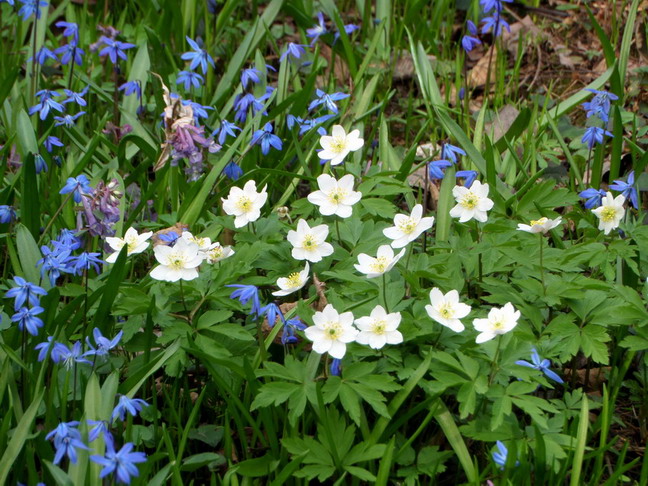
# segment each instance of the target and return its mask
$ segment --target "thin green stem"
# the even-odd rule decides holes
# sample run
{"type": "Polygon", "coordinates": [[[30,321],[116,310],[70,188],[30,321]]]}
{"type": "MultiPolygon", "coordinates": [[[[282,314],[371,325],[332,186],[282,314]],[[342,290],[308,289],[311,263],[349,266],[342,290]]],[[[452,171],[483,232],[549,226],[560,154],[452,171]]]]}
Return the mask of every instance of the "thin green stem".
{"type": "Polygon", "coordinates": [[[386,312],[389,313],[388,303],[387,298],[387,292],[386,277],[386,273],[382,273],[382,286],[383,300],[386,312]]]}
{"type": "Polygon", "coordinates": [[[500,337],[499,337],[495,354],[492,361],[491,370],[488,383],[491,385],[498,369],[497,361],[499,357],[501,345],[502,338],[500,337]]]}
{"type": "Polygon", "coordinates": [[[68,195],[63,201],[48,223],[38,241],[38,246],[40,246],[45,235],[47,235],[50,228],[55,220],[62,210],[65,205],[74,194],[74,190],[68,194],[68,195]]]}
{"type": "Polygon", "coordinates": [[[543,254],[543,232],[539,233],[540,243],[540,272],[541,282],[543,290],[543,295],[547,296],[546,295],[546,288],[544,276],[543,254]]]}

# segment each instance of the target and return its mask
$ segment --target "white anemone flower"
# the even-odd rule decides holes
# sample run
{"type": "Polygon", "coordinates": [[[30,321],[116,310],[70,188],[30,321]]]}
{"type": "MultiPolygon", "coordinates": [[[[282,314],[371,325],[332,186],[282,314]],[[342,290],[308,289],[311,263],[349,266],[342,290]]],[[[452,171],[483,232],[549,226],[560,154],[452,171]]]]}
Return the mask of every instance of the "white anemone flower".
{"type": "Polygon", "coordinates": [[[452,192],[458,204],[450,210],[450,216],[454,218],[458,218],[461,223],[474,219],[480,222],[487,222],[487,213],[494,205],[493,201],[488,198],[489,188],[488,184],[482,184],[477,180],[473,182],[470,188],[458,185],[454,187],[452,192]]]}
{"type": "Polygon", "coordinates": [[[356,342],[367,345],[374,349],[380,349],[386,344],[398,344],[403,342],[403,335],[397,330],[401,321],[401,314],[398,312],[388,314],[382,306],[378,305],[372,311],[370,316],[366,316],[356,319],[355,323],[360,332],[356,338],[356,342]]]}
{"type": "Polygon", "coordinates": [[[204,258],[204,254],[199,251],[199,247],[194,243],[188,243],[184,238],[179,238],[173,247],[162,245],[158,245],[154,247],[155,258],[160,264],[152,270],[150,274],[153,279],[174,282],[181,280],[192,280],[198,277],[198,272],[196,267],[200,265],[204,258]]]}
{"type": "Polygon", "coordinates": [[[255,221],[260,217],[260,209],[265,203],[268,196],[266,191],[267,185],[258,193],[255,181],[249,180],[242,189],[238,187],[232,187],[227,199],[221,198],[223,202],[223,210],[229,215],[235,216],[234,224],[236,228],[244,227],[247,223],[255,221]]]}
{"type": "Polygon", "coordinates": [[[325,241],[329,231],[328,226],[324,224],[311,228],[305,220],[300,219],[297,224],[297,231],[290,230],[287,235],[287,239],[293,245],[292,253],[292,257],[297,260],[307,260],[314,263],[321,261],[323,257],[331,255],[334,251],[333,246],[325,241]]]}
{"type": "Polygon", "coordinates": [[[354,264],[355,268],[360,272],[366,274],[367,278],[376,278],[390,271],[400,259],[401,259],[405,252],[404,248],[395,256],[391,245],[383,245],[378,248],[377,255],[375,258],[363,253],[358,255],[358,264],[354,264]]]}
{"type": "Polygon", "coordinates": [[[279,296],[284,296],[301,289],[307,281],[309,276],[310,267],[308,262],[306,262],[305,267],[302,271],[292,273],[287,277],[282,277],[277,280],[277,286],[281,289],[272,293],[272,295],[279,296]]]}
{"type": "Polygon", "coordinates": [[[364,140],[359,137],[360,134],[359,130],[354,130],[347,134],[341,125],[334,125],[332,128],[332,136],[324,135],[320,137],[320,144],[323,149],[318,154],[319,158],[323,160],[330,160],[331,166],[339,165],[350,152],[360,150],[364,144],[364,140]]]}
{"type": "Polygon", "coordinates": [[[326,216],[333,215],[337,215],[343,218],[347,218],[351,216],[352,212],[352,206],[361,200],[362,193],[353,190],[354,178],[350,173],[342,177],[339,181],[327,174],[322,174],[317,179],[319,190],[308,195],[307,200],[313,204],[318,206],[321,214],[326,216]]]}
{"type": "Polygon", "coordinates": [[[623,207],[626,199],[623,195],[618,195],[615,199],[610,191],[606,195],[602,199],[602,205],[592,211],[599,219],[598,230],[604,230],[604,235],[608,235],[610,231],[618,227],[621,220],[625,214],[625,208],[623,207]]]}
{"type": "Polygon", "coordinates": [[[545,234],[552,229],[558,226],[562,221],[560,217],[554,220],[543,217],[538,220],[531,220],[530,225],[522,224],[518,224],[517,230],[524,231],[530,233],[541,233],[545,234]]]}
{"type": "Polygon", "coordinates": [[[154,232],[145,232],[140,235],[134,228],[130,227],[125,233],[123,238],[113,237],[106,237],[105,240],[114,252],[104,259],[109,263],[115,263],[120,252],[123,247],[127,245],[127,255],[137,254],[142,252],[148,248],[149,244],[148,240],[150,239],[154,232]]]}
{"type": "Polygon", "coordinates": [[[224,247],[218,242],[211,244],[210,249],[204,252],[207,262],[211,264],[214,264],[232,256],[235,252],[230,245],[224,247]]]}
{"type": "Polygon", "coordinates": [[[195,243],[198,247],[200,251],[205,253],[215,247],[215,244],[212,244],[210,237],[200,237],[194,236],[191,232],[187,231],[183,231],[181,238],[182,238],[188,243],[195,243]]]}
{"type": "Polygon", "coordinates": [[[487,318],[477,319],[473,319],[473,326],[480,334],[475,338],[478,344],[488,341],[499,335],[507,333],[516,327],[520,315],[520,311],[515,309],[510,302],[499,308],[493,308],[490,310],[487,318]]]}
{"type": "Polygon", "coordinates": [[[429,294],[431,305],[426,305],[425,308],[428,314],[432,319],[455,332],[462,332],[465,328],[460,319],[464,318],[470,313],[471,309],[469,305],[459,302],[459,295],[457,290],[452,290],[444,295],[441,290],[435,287],[431,290],[429,294]]]}
{"type": "Polygon", "coordinates": [[[401,248],[405,246],[409,243],[415,240],[424,232],[430,229],[434,223],[434,217],[422,217],[423,213],[423,205],[417,204],[413,208],[410,216],[399,214],[395,215],[394,220],[394,226],[383,230],[383,234],[388,238],[394,240],[390,245],[394,248],[401,248]]]}
{"type": "Polygon", "coordinates": [[[305,334],[307,338],[313,342],[312,349],[319,354],[327,353],[332,357],[338,359],[342,359],[346,352],[346,344],[354,341],[359,332],[353,325],[354,316],[351,312],[347,312],[340,314],[337,311],[330,303],[320,312],[316,312],[313,317],[313,321],[314,325],[305,329],[305,334]]]}

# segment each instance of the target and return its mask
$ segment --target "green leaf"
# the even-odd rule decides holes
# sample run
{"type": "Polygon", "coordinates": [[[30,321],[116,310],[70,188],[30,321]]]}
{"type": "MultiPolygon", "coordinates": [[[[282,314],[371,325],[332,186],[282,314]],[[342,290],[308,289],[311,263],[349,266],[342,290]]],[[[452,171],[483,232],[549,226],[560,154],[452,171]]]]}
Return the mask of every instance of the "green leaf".
{"type": "Polygon", "coordinates": [[[298,393],[301,388],[298,384],[277,381],[262,385],[259,392],[250,406],[250,410],[255,410],[261,407],[266,407],[272,405],[277,406],[289,400],[294,394],[298,393]]]}
{"type": "Polygon", "coordinates": [[[33,126],[29,117],[25,110],[21,109],[17,114],[15,124],[18,146],[21,156],[25,159],[31,154],[35,154],[39,153],[38,144],[33,126]]]}
{"type": "Polygon", "coordinates": [[[107,322],[112,314],[112,310],[115,299],[119,291],[119,286],[124,279],[127,271],[126,264],[128,245],[125,245],[121,250],[116,261],[112,266],[108,279],[102,289],[102,297],[93,320],[93,326],[100,329],[104,335],[108,334],[107,322]]]}
{"type": "Polygon", "coordinates": [[[238,324],[227,323],[223,323],[210,327],[208,331],[223,335],[229,338],[242,341],[254,341],[255,339],[249,331],[242,327],[238,324]]]}
{"type": "Polygon", "coordinates": [[[193,471],[207,465],[218,466],[225,464],[226,460],[223,456],[214,452],[204,452],[187,457],[183,460],[181,470],[186,471],[193,471]]]}
{"type": "Polygon", "coordinates": [[[345,470],[355,476],[364,481],[371,482],[376,482],[376,477],[367,470],[363,468],[355,466],[345,466],[345,470]]]}
{"type": "MultiPolygon", "coordinates": [[[[17,251],[25,279],[33,283],[38,283],[40,279],[37,263],[42,257],[41,253],[35,240],[30,231],[23,225],[19,223],[16,226],[16,239],[17,251]]],[[[49,279],[46,278],[42,280],[41,284],[46,290],[50,288],[49,279]]]]}

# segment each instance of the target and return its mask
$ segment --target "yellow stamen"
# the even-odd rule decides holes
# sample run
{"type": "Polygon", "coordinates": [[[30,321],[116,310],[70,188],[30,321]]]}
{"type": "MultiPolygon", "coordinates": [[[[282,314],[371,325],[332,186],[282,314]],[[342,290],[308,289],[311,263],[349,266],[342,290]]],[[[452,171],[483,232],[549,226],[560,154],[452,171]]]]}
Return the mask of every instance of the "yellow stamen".
{"type": "Polygon", "coordinates": [[[610,222],[614,220],[616,216],[617,212],[616,211],[613,207],[606,207],[600,212],[601,220],[604,222],[610,222]]]}
{"type": "Polygon", "coordinates": [[[236,205],[239,210],[243,212],[249,212],[252,208],[252,203],[251,199],[245,196],[241,196],[237,202],[236,205]]]}
{"type": "Polygon", "coordinates": [[[533,226],[539,225],[543,225],[549,220],[545,217],[543,217],[538,220],[531,220],[530,225],[533,226]]]}
{"type": "Polygon", "coordinates": [[[370,267],[374,273],[384,273],[389,263],[388,259],[385,257],[377,257],[374,261],[370,266],[370,267]]]}
{"type": "Polygon", "coordinates": [[[411,234],[415,229],[417,225],[416,221],[412,218],[410,217],[405,220],[402,220],[399,224],[398,222],[398,227],[400,231],[406,234],[411,234]]]}
{"type": "Polygon", "coordinates": [[[474,209],[477,205],[479,201],[479,198],[474,193],[470,192],[469,193],[462,197],[459,203],[461,206],[467,209],[474,209]]]}

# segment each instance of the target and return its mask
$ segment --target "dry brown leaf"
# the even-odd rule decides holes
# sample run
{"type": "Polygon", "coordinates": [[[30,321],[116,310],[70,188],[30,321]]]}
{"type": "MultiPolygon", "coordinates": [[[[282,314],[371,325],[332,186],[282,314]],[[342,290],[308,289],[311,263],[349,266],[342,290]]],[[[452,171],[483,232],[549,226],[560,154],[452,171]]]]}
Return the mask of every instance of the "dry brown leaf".
{"type": "Polygon", "coordinates": [[[495,119],[491,122],[485,123],[484,128],[485,132],[489,134],[492,141],[496,141],[500,138],[507,132],[519,115],[519,111],[514,107],[510,105],[506,105],[495,115],[495,119]]]}
{"type": "Polygon", "coordinates": [[[485,86],[488,78],[489,68],[490,63],[490,78],[491,86],[494,85],[496,78],[496,71],[495,67],[497,63],[498,56],[498,52],[492,45],[488,51],[469,72],[467,81],[469,86],[474,88],[478,87],[485,86]]]}

